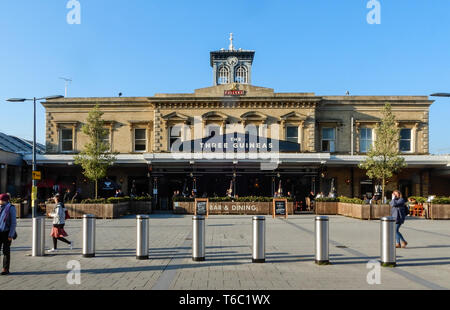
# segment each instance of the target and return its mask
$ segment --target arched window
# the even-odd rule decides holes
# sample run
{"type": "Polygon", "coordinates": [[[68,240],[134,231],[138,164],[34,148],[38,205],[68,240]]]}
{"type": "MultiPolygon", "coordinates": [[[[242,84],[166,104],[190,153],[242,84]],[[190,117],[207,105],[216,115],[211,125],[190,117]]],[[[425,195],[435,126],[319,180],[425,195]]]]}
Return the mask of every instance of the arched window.
{"type": "Polygon", "coordinates": [[[242,84],[246,84],[248,83],[248,79],[247,68],[244,66],[239,66],[236,70],[235,78],[235,82],[238,83],[242,84]]]}
{"type": "Polygon", "coordinates": [[[219,70],[218,79],[218,84],[228,84],[230,79],[230,72],[227,66],[221,66],[219,70]]]}

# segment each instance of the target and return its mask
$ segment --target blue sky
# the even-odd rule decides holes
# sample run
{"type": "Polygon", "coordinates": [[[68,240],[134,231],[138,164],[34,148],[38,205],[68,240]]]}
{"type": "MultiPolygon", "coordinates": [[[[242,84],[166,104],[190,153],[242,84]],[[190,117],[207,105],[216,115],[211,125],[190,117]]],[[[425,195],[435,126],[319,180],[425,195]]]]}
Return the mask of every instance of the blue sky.
{"type": "MultiPolygon", "coordinates": [[[[71,77],[73,81],[69,88],[69,97],[89,97],[116,96],[120,91],[125,96],[149,96],[163,92],[191,92],[197,88],[212,86],[212,76],[209,60],[209,51],[228,47],[228,36],[231,31],[235,36],[235,47],[256,51],[251,84],[273,88],[277,91],[314,92],[318,95],[343,95],[347,89],[354,95],[428,95],[435,92],[450,92],[450,2],[446,0],[400,0],[381,0],[381,25],[369,25],[366,20],[368,0],[298,0],[294,1],[234,0],[224,1],[79,0],[81,7],[81,25],[69,25],[66,21],[68,0],[0,0],[0,109],[2,116],[0,132],[32,139],[32,103],[7,103],[5,99],[13,97],[27,97],[64,94],[64,82],[57,77],[71,77]]],[[[430,111],[430,144],[432,153],[450,153],[449,124],[450,98],[437,98],[430,111]]],[[[45,142],[45,111],[39,104],[38,113],[38,142],[45,142]]]]}

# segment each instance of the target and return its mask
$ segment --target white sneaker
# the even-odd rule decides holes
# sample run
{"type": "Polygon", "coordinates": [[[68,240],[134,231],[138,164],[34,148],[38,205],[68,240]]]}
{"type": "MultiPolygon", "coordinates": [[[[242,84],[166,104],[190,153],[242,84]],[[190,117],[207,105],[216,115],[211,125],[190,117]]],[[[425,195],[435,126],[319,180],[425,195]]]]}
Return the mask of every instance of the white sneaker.
{"type": "Polygon", "coordinates": [[[49,253],[58,252],[58,250],[53,248],[48,250],[49,253]]]}
{"type": "Polygon", "coordinates": [[[73,240],[72,242],[71,240],[69,247],[70,245],[70,250],[73,250],[74,244],[73,240]]]}

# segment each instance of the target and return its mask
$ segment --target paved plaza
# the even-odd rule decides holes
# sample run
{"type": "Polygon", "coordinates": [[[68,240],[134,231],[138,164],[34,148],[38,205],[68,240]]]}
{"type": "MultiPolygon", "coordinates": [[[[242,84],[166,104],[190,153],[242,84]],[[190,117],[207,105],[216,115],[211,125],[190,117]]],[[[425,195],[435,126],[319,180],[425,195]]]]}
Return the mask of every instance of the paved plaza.
{"type": "MultiPolygon", "coordinates": [[[[397,268],[381,268],[381,284],[368,285],[367,276],[370,270],[366,264],[371,260],[379,260],[380,221],[365,221],[338,216],[330,216],[330,255],[331,265],[319,266],[314,263],[314,215],[294,215],[287,219],[266,217],[266,264],[251,264],[252,228],[252,216],[209,216],[206,228],[206,262],[193,262],[191,257],[192,235],[192,216],[181,216],[161,214],[153,214],[150,219],[150,259],[143,261],[136,260],[136,221],[132,216],[114,220],[97,220],[96,258],[85,258],[81,257],[82,235],[82,220],[69,220],[65,227],[76,247],[72,250],[59,241],[59,252],[45,257],[31,257],[31,219],[18,220],[18,238],[12,245],[11,276],[0,276],[0,290],[25,289],[72,289],[76,290],[93,289],[147,290],[170,289],[240,289],[311,290],[334,289],[450,289],[450,222],[419,219],[409,219],[401,229],[409,244],[408,249],[397,249],[397,268]],[[67,276],[70,271],[66,264],[74,259],[81,265],[80,284],[68,284],[67,276]]],[[[47,219],[46,226],[46,248],[51,247],[51,220],[47,219]]]]}

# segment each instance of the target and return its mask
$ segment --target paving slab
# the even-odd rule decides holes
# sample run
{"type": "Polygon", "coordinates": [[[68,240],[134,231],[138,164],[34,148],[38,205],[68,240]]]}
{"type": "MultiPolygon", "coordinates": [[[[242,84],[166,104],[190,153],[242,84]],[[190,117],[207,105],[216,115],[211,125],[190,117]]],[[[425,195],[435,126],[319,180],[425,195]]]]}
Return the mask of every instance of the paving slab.
{"type": "MultiPolygon", "coordinates": [[[[397,249],[397,268],[380,268],[368,265],[369,261],[379,261],[380,249],[380,222],[359,220],[340,216],[330,216],[330,257],[331,265],[319,266],[314,263],[314,215],[293,215],[287,219],[266,217],[266,264],[255,264],[251,263],[252,235],[252,216],[210,216],[206,223],[206,262],[192,262],[192,216],[156,214],[150,216],[150,260],[136,260],[136,219],[130,216],[114,220],[97,220],[96,258],[85,258],[81,257],[82,233],[82,220],[69,220],[65,227],[70,239],[76,242],[72,251],[65,244],[59,243],[59,252],[43,257],[31,257],[31,219],[18,219],[18,239],[13,242],[11,272],[10,276],[0,276],[0,290],[28,289],[33,290],[69,289],[158,290],[170,289],[195,290],[229,289],[233,290],[270,289],[280,290],[363,289],[409,289],[413,290],[450,289],[450,221],[433,221],[422,219],[409,218],[400,230],[409,242],[407,249],[397,249]],[[80,264],[80,285],[73,282],[75,271],[67,267],[72,260],[80,264]],[[379,270],[380,284],[368,284],[368,274],[379,270]]],[[[51,220],[46,220],[46,248],[52,247],[50,234],[51,220]]]]}

